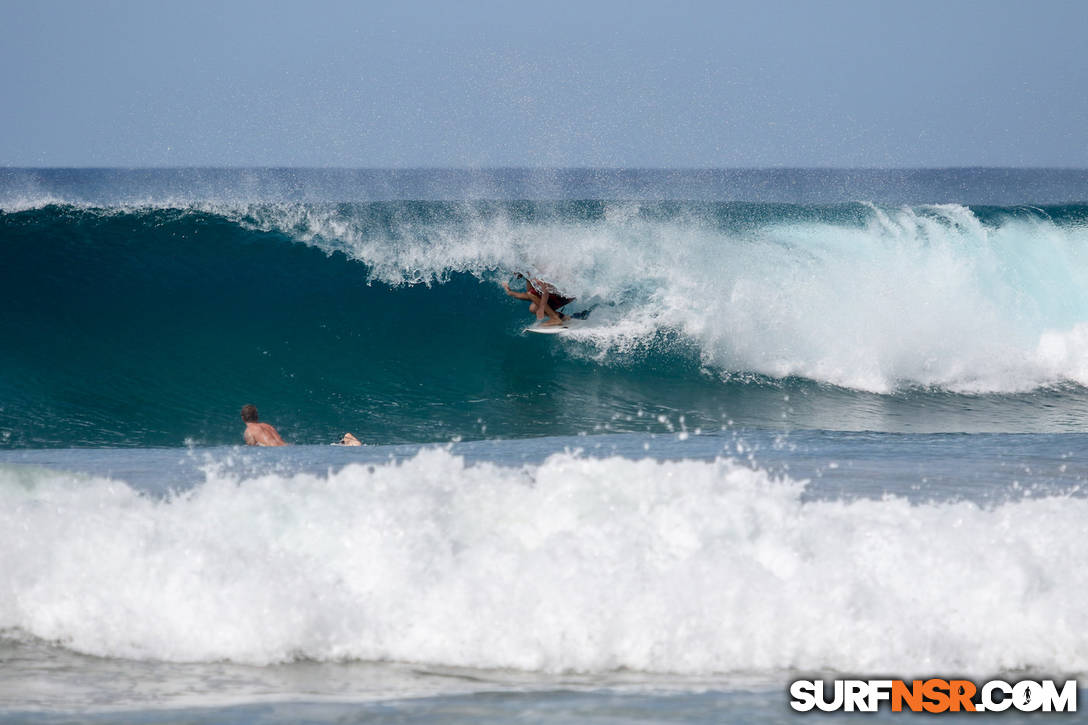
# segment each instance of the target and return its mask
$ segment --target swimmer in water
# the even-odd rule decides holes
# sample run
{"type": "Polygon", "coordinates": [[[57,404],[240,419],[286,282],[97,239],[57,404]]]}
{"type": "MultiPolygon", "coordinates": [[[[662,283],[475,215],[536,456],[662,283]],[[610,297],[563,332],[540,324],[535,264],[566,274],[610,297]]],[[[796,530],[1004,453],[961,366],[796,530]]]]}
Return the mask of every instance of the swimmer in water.
{"type": "Polygon", "coordinates": [[[272,425],[258,421],[258,412],[255,406],[247,403],[241,410],[241,416],[246,425],[244,433],[244,438],[246,445],[267,447],[287,445],[272,425]]]}

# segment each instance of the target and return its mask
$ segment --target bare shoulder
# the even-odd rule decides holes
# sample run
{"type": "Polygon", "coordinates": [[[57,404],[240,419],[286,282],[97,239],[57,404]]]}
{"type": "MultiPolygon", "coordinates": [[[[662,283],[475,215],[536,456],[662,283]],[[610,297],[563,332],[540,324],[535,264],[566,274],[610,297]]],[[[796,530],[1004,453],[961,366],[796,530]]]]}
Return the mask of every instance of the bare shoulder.
{"type": "Polygon", "coordinates": [[[280,446],[286,444],[272,425],[265,423],[255,423],[248,423],[243,435],[246,445],[266,446],[280,446]]]}
{"type": "Polygon", "coordinates": [[[263,423],[262,426],[262,431],[264,435],[263,445],[286,445],[286,444],[278,433],[278,432],[271,424],[263,423]]]}

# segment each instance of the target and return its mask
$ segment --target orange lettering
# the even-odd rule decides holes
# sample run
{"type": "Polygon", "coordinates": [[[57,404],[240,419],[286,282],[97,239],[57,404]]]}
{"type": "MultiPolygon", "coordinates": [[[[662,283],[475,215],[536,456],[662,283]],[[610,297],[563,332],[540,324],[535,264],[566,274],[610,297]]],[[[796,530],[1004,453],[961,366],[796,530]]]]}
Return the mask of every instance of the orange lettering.
{"type": "Polygon", "coordinates": [[[949,697],[947,693],[949,686],[948,682],[942,679],[934,678],[924,682],[922,690],[924,697],[930,701],[922,703],[926,712],[937,713],[945,712],[949,707],[949,697]]]}
{"type": "Polygon", "coordinates": [[[975,707],[971,699],[976,693],[976,686],[971,682],[967,680],[952,680],[949,682],[950,700],[950,707],[951,711],[958,712],[961,708],[965,711],[971,712],[975,711],[975,707]]]}
{"type": "Polygon", "coordinates": [[[908,688],[905,682],[901,680],[893,681],[891,696],[891,709],[895,712],[901,712],[905,700],[910,711],[916,712],[921,711],[923,702],[922,695],[922,681],[918,680],[914,680],[911,687],[908,688]]]}

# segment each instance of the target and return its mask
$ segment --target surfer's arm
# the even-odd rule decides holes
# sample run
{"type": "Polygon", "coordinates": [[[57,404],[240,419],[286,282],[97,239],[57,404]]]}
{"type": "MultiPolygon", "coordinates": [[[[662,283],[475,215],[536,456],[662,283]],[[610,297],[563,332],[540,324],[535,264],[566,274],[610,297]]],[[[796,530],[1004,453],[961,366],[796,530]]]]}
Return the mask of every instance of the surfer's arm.
{"type": "Polygon", "coordinates": [[[524,292],[519,292],[512,290],[506,282],[502,283],[506,294],[517,299],[532,301],[533,297],[529,294],[524,292]]]}

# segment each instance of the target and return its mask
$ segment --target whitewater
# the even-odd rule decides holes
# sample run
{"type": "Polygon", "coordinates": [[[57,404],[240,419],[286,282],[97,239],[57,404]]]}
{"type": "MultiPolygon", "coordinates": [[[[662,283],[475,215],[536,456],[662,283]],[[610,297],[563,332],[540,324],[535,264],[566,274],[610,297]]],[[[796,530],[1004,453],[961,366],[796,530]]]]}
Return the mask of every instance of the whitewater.
{"type": "Polygon", "coordinates": [[[0,194],[0,719],[33,722],[300,722],[413,720],[586,722],[606,711],[633,721],[787,721],[786,683],[799,677],[1088,677],[1085,536],[1088,531],[1088,173],[1064,170],[442,171],[1,169],[0,194]],[[530,314],[500,286],[525,272],[554,283],[590,316],[586,325],[553,338],[521,334],[530,314]],[[244,451],[238,409],[253,402],[292,446],[244,451]],[[347,431],[367,444],[354,450],[329,445],[347,431]]]}
{"type": "Polygon", "coordinates": [[[986,506],[969,501],[912,503],[901,497],[801,501],[803,485],[727,459],[667,461],[555,453],[539,464],[514,467],[485,462],[471,465],[442,448],[398,462],[345,466],[326,475],[269,473],[242,480],[210,470],[197,487],[159,499],[143,496],[120,480],[2,471],[4,545],[0,565],[7,575],[0,599],[0,626],[101,657],[186,662],[393,661],[552,673],[599,673],[617,670],[694,675],[787,670],[894,671],[907,676],[949,670],[976,675],[1018,669],[1088,672],[1087,615],[1078,605],[1088,590],[1088,564],[1081,541],[1088,501],[1066,495],[1027,498],[986,506]]]}

